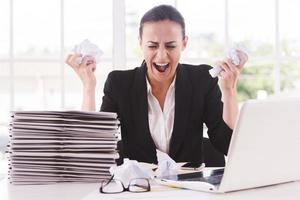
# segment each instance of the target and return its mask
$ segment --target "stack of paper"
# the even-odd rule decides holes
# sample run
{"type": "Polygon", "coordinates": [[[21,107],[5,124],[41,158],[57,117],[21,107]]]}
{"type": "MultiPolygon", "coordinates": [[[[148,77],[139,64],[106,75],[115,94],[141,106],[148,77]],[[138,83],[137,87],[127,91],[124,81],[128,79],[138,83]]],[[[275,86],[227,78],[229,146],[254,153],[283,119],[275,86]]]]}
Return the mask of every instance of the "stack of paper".
{"type": "Polygon", "coordinates": [[[119,158],[116,151],[118,128],[119,124],[116,113],[100,112],[60,111],[48,111],[44,112],[38,111],[31,112],[13,112],[11,122],[9,152],[10,157],[9,162],[10,167],[9,172],[10,181],[15,184],[44,184],[60,182],[71,182],[75,181],[84,182],[96,182],[110,177],[109,168],[115,165],[115,159],[119,158]]]}

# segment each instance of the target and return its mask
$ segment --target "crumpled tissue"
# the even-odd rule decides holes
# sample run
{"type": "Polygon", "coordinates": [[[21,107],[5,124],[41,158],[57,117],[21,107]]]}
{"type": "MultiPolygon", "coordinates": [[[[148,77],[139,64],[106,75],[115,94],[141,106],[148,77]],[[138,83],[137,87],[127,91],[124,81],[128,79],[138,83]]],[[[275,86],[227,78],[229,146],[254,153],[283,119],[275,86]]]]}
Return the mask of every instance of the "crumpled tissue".
{"type": "Polygon", "coordinates": [[[132,179],[141,178],[152,179],[154,176],[153,171],[142,166],[143,165],[135,160],[130,160],[126,158],[125,158],[122,165],[118,166],[112,166],[109,171],[110,171],[111,175],[114,175],[114,179],[117,179],[121,181],[127,187],[132,179]]]}
{"type": "Polygon", "coordinates": [[[180,165],[173,160],[173,159],[169,157],[169,155],[165,153],[158,150],[156,150],[157,154],[158,163],[158,167],[156,171],[155,172],[155,176],[158,177],[173,175],[177,175],[178,174],[180,169],[180,165]]]}
{"type": "MultiPolygon", "coordinates": [[[[231,59],[232,63],[237,66],[240,64],[240,60],[237,53],[237,50],[240,51],[248,56],[248,54],[246,48],[241,45],[236,45],[236,46],[230,49],[226,52],[226,58],[227,58],[231,59]]],[[[210,75],[214,78],[218,76],[223,69],[219,66],[216,66],[209,70],[210,75]]]]}
{"type": "Polygon", "coordinates": [[[82,61],[83,57],[88,56],[92,56],[94,58],[96,63],[99,63],[100,59],[100,58],[103,54],[103,51],[96,45],[92,43],[87,39],[86,39],[79,44],[74,46],[73,50],[71,50],[75,53],[83,55],[76,60],[77,64],[80,64],[82,61]]]}
{"type": "Polygon", "coordinates": [[[116,179],[121,180],[124,185],[128,186],[131,180],[134,179],[141,178],[152,179],[155,177],[159,177],[178,174],[181,166],[182,165],[186,163],[177,163],[168,156],[169,155],[158,150],[156,150],[157,152],[158,164],[157,169],[154,164],[153,164],[138,162],[135,160],[131,160],[127,158],[125,158],[122,165],[118,166],[112,166],[109,171],[111,175],[114,175],[114,179],[116,179]],[[156,168],[155,172],[151,169],[155,169],[156,168]]]}

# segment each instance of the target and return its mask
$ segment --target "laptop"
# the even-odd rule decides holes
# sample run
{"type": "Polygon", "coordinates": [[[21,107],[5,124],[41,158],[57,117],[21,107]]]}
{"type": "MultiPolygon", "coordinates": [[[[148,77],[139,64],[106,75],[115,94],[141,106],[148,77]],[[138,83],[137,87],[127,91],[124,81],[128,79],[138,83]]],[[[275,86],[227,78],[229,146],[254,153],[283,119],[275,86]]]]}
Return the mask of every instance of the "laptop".
{"type": "Polygon", "coordinates": [[[200,172],[176,175],[158,178],[157,181],[162,184],[171,186],[218,193],[223,193],[233,191],[265,186],[300,180],[300,98],[282,98],[280,99],[256,100],[250,100],[244,103],[242,107],[236,124],[233,133],[229,149],[225,168],[215,169],[205,169],[200,172]]]}

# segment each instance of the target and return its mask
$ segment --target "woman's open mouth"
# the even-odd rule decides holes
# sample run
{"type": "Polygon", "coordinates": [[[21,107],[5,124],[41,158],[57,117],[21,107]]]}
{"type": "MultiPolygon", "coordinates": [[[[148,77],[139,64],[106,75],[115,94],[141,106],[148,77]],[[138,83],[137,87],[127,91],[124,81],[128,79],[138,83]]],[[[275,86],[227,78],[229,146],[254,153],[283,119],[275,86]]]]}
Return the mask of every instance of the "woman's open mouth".
{"type": "Polygon", "coordinates": [[[153,65],[156,69],[158,71],[162,73],[166,71],[169,66],[169,63],[153,63],[153,65]]]}

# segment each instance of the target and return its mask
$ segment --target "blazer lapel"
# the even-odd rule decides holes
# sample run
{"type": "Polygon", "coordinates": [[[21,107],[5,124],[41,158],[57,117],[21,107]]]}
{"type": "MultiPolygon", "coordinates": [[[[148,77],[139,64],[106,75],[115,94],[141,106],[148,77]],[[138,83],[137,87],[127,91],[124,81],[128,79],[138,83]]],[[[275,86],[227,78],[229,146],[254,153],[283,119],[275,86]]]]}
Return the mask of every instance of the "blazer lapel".
{"type": "Polygon", "coordinates": [[[179,64],[177,68],[177,72],[175,86],[175,113],[173,131],[170,144],[170,149],[169,154],[174,160],[176,157],[177,153],[180,149],[180,147],[185,136],[186,131],[189,118],[190,108],[191,110],[192,89],[192,85],[188,76],[187,72],[181,64],[179,64]]]}
{"type": "Polygon", "coordinates": [[[151,136],[149,127],[148,116],[148,101],[147,96],[146,73],[146,64],[143,62],[142,66],[136,70],[136,72],[134,76],[134,80],[132,89],[131,94],[131,104],[133,119],[134,129],[135,136],[137,140],[135,141],[138,143],[143,144],[143,150],[145,153],[145,157],[151,158],[156,157],[156,149],[155,144],[151,136]]]}

